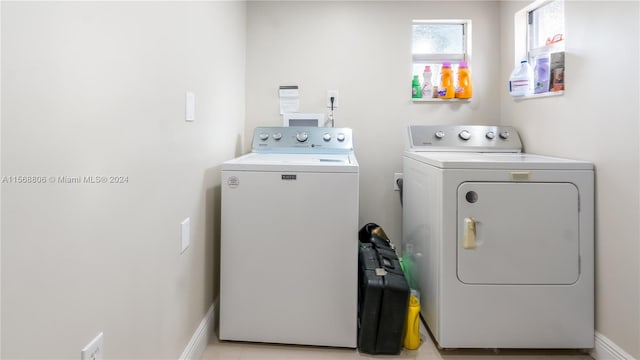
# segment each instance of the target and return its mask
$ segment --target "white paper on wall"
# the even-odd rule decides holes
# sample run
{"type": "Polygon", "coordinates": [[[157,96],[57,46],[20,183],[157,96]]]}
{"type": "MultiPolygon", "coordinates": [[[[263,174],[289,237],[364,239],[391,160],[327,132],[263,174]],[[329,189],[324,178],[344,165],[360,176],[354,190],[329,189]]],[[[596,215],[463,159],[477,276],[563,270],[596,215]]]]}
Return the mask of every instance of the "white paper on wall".
{"type": "Polygon", "coordinates": [[[279,88],[280,110],[280,114],[291,113],[299,112],[299,90],[297,85],[293,85],[291,86],[280,86],[279,88]]]}

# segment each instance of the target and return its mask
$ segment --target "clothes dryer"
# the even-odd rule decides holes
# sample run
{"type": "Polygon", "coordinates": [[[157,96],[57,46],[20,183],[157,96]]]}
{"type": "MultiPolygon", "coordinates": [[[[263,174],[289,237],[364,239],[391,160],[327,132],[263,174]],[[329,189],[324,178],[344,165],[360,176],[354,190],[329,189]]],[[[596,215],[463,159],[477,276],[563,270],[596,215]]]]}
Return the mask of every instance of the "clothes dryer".
{"type": "Polygon", "coordinates": [[[357,297],[359,166],[353,151],[352,130],[345,128],[294,127],[258,127],[254,131],[251,153],[223,163],[222,168],[222,209],[220,267],[220,339],[261,342],[346,347],[356,348],[357,326],[357,297]]]}
{"type": "Polygon", "coordinates": [[[516,130],[512,127],[482,126],[409,126],[409,146],[403,157],[403,231],[402,252],[410,283],[421,295],[422,317],[441,348],[592,348],[594,344],[594,182],[593,165],[588,162],[521,153],[522,146],[516,130]]]}

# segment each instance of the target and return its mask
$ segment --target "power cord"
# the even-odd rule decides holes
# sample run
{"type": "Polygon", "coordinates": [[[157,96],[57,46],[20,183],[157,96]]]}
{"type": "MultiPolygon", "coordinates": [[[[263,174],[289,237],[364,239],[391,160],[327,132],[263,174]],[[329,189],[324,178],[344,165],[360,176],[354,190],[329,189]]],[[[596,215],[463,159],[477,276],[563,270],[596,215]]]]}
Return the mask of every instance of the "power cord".
{"type": "Polygon", "coordinates": [[[332,96],[330,98],[330,115],[329,115],[331,123],[331,127],[335,127],[334,124],[334,113],[333,115],[334,107],[335,98],[336,97],[332,96]]]}

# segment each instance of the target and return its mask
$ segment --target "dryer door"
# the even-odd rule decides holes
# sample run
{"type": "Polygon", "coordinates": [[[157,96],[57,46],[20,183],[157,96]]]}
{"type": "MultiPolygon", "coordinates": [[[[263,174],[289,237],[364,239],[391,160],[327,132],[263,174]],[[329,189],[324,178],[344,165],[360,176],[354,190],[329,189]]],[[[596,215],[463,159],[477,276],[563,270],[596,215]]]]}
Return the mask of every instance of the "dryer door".
{"type": "Polygon", "coordinates": [[[471,284],[571,284],[577,281],[579,274],[579,209],[578,188],[570,183],[465,182],[458,187],[457,204],[457,272],[460,282],[471,284]]]}

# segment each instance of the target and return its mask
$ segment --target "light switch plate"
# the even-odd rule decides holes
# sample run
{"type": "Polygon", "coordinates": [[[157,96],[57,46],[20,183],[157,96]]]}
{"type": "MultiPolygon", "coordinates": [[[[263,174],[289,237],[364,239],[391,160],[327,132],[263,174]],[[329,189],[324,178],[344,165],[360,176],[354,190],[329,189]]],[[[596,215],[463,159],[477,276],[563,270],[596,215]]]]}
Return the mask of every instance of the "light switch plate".
{"type": "Polygon", "coordinates": [[[189,247],[190,243],[190,218],[187,218],[181,222],[181,254],[189,247]]]}
{"type": "Polygon", "coordinates": [[[192,92],[186,92],[186,107],[185,120],[188,121],[194,121],[195,119],[195,94],[192,92]]]}

